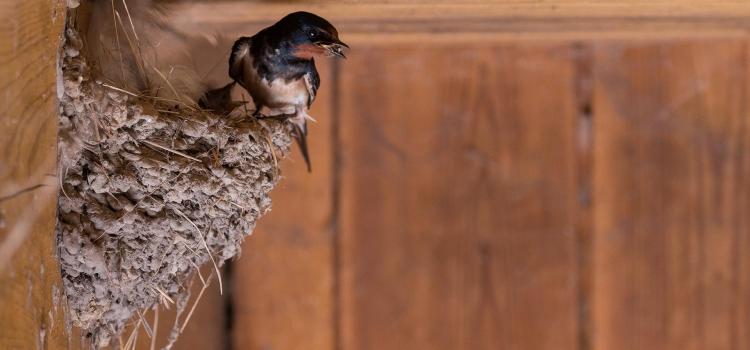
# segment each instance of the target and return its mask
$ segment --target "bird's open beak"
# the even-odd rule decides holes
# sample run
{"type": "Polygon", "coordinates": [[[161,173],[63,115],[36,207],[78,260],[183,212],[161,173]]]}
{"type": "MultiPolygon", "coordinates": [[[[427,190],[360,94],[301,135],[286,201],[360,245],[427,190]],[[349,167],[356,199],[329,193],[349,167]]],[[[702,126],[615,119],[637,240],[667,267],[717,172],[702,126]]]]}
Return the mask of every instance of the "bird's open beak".
{"type": "Polygon", "coordinates": [[[349,49],[349,46],[345,43],[336,38],[333,38],[317,44],[322,47],[332,56],[338,57],[346,59],[344,52],[344,48],[349,49]]]}

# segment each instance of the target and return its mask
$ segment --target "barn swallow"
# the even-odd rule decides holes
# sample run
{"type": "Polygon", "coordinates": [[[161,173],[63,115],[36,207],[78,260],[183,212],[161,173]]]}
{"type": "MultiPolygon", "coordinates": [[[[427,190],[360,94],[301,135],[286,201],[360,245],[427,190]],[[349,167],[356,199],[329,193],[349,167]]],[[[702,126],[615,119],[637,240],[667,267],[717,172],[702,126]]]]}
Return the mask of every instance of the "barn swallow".
{"type": "Polygon", "coordinates": [[[315,66],[314,57],[324,55],[333,57],[346,58],[343,50],[350,47],[340,40],[336,28],[326,20],[314,14],[306,12],[295,12],[286,16],[276,23],[251,37],[241,37],[234,43],[229,60],[229,76],[249,93],[255,105],[255,117],[260,118],[272,117],[291,121],[294,128],[293,136],[298,143],[309,172],[311,167],[306,141],[307,131],[307,119],[315,120],[308,115],[308,111],[315,99],[320,83],[320,78],[315,66]],[[260,114],[263,107],[270,109],[268,115],[260,114]]]}

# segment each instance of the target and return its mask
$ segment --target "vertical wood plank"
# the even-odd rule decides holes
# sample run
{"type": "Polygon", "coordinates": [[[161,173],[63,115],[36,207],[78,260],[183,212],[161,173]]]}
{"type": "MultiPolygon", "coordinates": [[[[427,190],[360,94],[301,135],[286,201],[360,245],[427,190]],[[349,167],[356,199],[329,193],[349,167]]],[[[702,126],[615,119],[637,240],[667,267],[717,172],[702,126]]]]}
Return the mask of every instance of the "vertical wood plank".
{"type": "Polygon", "coordinates": [[[746,348],[748,344],[747,300],[750,296],[746,278],[749,225],[747,220],[750,170],[748,163],[747,55],[746,42],[741,40],[611,43],[596,45],[594,103],[595,127],[594,184],[595,222],[594,291],[595,349],[660,349],[701,350],[746,348]]]}
{"type": "Polygon", "coordinates": [[[57,105],[56,94],[56,60],[63,28],[65,9],[65,1],[24,1],[2,0],[0,4],[0,81],[0,194],[0,309],[0,349],[52,348],[57,349],[78,348],[80,339],[67,325],[67,308],[60,281],[60,272],[55,253],[54,225],[56,218],[57,187],[56,172],[57,105]]]}
{"type": "Polygon", "coordinates": [[[574,70],[569,46],[550,44],[498,44],[474,45],[451,42],[440,44],[359,45],[342,67],[341,104],[342,174],[341,205],[342,349],[576,349],[578,339],[574,215],[576,203],[574,70]]]}
{"type": "Polygon", "coordinates": [[[750,234],[747,229],[750,225],[750,199],[750,181],[746,180],[750,171],[750,162],[747,149],[750,145],[748,128],[750,116],[750,65],[748,61],[750,57],[750,40],[746,39],[743,43],[744,56],[741,60],[741,65],[737,66],[734,74],[743,77],[742,94],[740,98],[742,102],[738,125],[739,130],[734,131],[737,135],[736,146],[738,150],[735,154],[735,170],[738,175],[733,177],[734,182],[732,204],[727,211],[731,213],[730,223],[731,231],[735,238],[732,244],[732,263],[735,268],[732,282],[733,286],[732,307],[733,313],[730,319],[733,349],[750,349],[750,323],[750,234]]]}
{"type": "MultiPolygon", "coordinates": [[[[198,303],[183,332],[177,339],[172,349],[177,350],[189,350],[193,349],[210,350],[227,350],[229,343],[229,333],[227,329],[226,300],[227,295],[220,295],[217,279],[213,276],[198,303]]],[[[163,349],[168,343],[171,332],[176,320],[176,307],[172,306],[168,309],[160,305],[158,320],[155,321],[153,309],[143,313],[143,322],[147,322],[147,326],[140,326],[138,330],[136,349],[150,349],[152,342],[151,335],[146,331],[146,327],[155,332],[156,336],[153,342],[155,349],[163,349]]],[[[200,278],[196,276],[190,289],[190,299],[187,307],[179,317],[179,326],[184,323],[203,286],[200,278]]],[[[214,267],[209,264],[201,267],[202,276],[207,280],[214,272],[214,267]]],[[[125,343],[133,331],[132,327],[125,330],[121,340],[125,343]]],[[[221,268],[222,278],[226,281],[226,268],[221,268]]],[[[140,316],[135,316],[133,320],[138,321],[140,316]]]]}
{"type": "MultiPolygon", "coordinates": [[[[182,336],[177,341],[174,346],[174,350],[189,350],[193,349],[210,350],[226,350],[228,345],[230,335],[227,329],[226,310],[225,300],[226,296],[220,294],[217,279],[214,277],[209,286],[205,291],[199,302],[193,315],[189,321],[182,336]]],[[[191,303],[193,302],[202,288],[202,283],[196,279],[193,284],[191,291],[191,303]]],[[[207,278],[210,274],[214,272],[211,266],[202,266],[203,276],[207,278]]],[[[164,327],[159,331],[163,334],[168,334],[169,328],[164,327]]],[[[189,310],[182,314],[181,320],[184,320],[189,310]]],[[[223,278],[226,279],[226,275],[222,269],[223,278]]]]}
{"type": "Polygon", "coordinates": [[[242,257],[234,263],[231,294],[233,311],[232,340],[234,349],[268,349],[281,350],[304,349],[333,349],[333,262],[331,238],[332,200],[332,148],[331,141],[333,86],[334,82],[330,61],[318,60],[317,64],[321,77],[322,85],[310,114],[320,122],[309,124],[309,144],[313,171],[308,174],[298,149],[294,146],[290,158],[282,161],[282,173],[284,177],[274,191],[272,211],[262,218],[254,233],[244,244],[242,257]]]}

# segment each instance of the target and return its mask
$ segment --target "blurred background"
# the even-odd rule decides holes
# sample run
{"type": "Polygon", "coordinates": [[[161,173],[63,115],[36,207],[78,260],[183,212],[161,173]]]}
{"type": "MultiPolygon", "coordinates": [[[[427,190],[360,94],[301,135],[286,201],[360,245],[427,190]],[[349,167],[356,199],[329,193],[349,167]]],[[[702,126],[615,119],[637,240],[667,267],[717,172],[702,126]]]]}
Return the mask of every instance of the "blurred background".
{"type": "Polygon", "coordinates": [[[182,6],[179,20],[187,32],[216,31],[233,36],[250,35],[291,11],[308,10],[328,18],[352,47],[348,61],[319,61],[323,86],[311,114],[320,121],[310,127],[313,173],[309,175],[296,151],[283,165],[285,178],[275,192],[273,209],[244,245],[244,255],[225,272],[231,293],[206,299],[181,344],[186,348],[287,350],[296,349],[601,349],[750,349],[750,202],[748,122],[748,20],[748,7],[727,2],[639,1],[634,3],[571,1],[329,1],[284,3],[257,1],[216,2],[205,0],[182,6]]]}
{"type": "MultiPolygon", "coordinates": [[[[219,33],[232,37],[249,36],[292,11],[307,10],[329,19],[352,48],[346,61],[317,60],[323,84],[311,114],[319,121],[309,127],[313,172],[309,175],[296,149],[283,164],[284,178],[273,194],[273,209],[244,243],[243,255],[224,269],[224,295],[214,286],[206,292],[178,345],[179,349],[337,350],[444,349],[666,350],[750,349],[750,53],[750,4],[738,1],[659,0],[609,1],[563,0],[408,0],[226,1],[175,1],[173,19],[185,33],[219,33]]],[[[54,149],[54,101],[53,86],[35,78],[20,79],[16,72],[29,66],[25,53],[45,62],[38,75],[53,82],[62,1],[0,1],[0,33],[22,33],[0,38],[8,47],[0,53],[0,72],[23,88],[5,90],[0,99],[17,115],[35,115],[29,136],[44,132],[47,150],[54,149]],[[40,96],[41,102],[19,104],[14,96],[40,96]],[[35,20],[37,13],[52,14],[53,22],[35,20]]],[[[55,224],[50,218],[30,241],[42,243],[25,247],[18,268],[32,278],[54,279],[53,245],[45,235],[55,224]]],[[[7,288],[29,307],[6,305],[25,317],[0,319],[2,326],[55,317],[49,308],[60,294],[14,286],[7,288]]],[[[36,147],[18,157],[2,147],[14,136],[0,135],[2,157],[27,158],[54,170],[54,159],[40,157],[36,147]]],[[[46,334],[64,338],[59,327],[19,329],[40,337],[43,348],[46,334]]],[[[54,218],[54,188],[39,210],[54,218]]],[[[140,337],[141,348],[149,348],[147,337],[140,337]]],[[[0,344],[24,344],[10,338],[0,344]]]]}

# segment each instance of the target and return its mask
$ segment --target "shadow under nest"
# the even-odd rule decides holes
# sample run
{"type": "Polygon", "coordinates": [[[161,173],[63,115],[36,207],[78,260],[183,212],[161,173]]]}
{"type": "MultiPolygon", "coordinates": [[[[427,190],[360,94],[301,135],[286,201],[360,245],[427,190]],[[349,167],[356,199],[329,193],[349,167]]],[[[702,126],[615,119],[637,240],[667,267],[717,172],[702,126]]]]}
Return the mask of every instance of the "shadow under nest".
{"type": "MultiPolygon", "coordinates": [[[[223,262],[238,255],[243,238],[251,233],[259,217],[269,209],[271,202],[269,193],[280,178],[276,157],[287,152],[290,144],[289,127],[278,120],[258,121],[243,114],[224,116],[176,101],[128,91],[94,78],[84,56],[84,42],[73,22],[69,20],[61,55],[59,79],[60,119],[59,159],[60,189],[56,232],[64,287],[73,324],[82,328],[94,347],[105,347],[129,326],[149,335],[152,331],[142,314],[147,308],[178,307],[178,314],[166,348],[172,345],[184,328],[200,295],[191,297],[188,292],[190,283],[202,283],[204,291],[211,280],[222,282],[216,275],[223,262]],[[213,271],[210,276],[198,275],[201,264],[211,264],[213,271]]],[[[127,343],[119,346],[133,345],[133,338],[126,335],[127,343]]]]}

